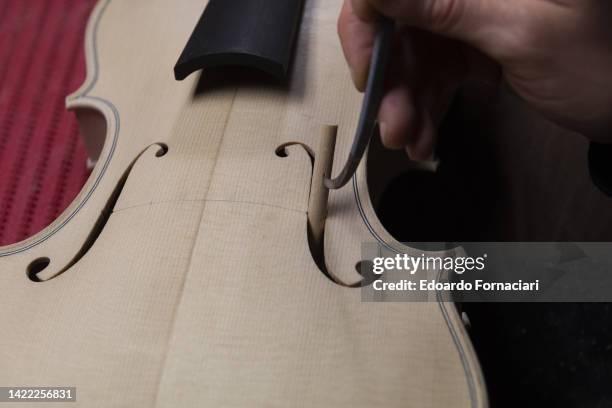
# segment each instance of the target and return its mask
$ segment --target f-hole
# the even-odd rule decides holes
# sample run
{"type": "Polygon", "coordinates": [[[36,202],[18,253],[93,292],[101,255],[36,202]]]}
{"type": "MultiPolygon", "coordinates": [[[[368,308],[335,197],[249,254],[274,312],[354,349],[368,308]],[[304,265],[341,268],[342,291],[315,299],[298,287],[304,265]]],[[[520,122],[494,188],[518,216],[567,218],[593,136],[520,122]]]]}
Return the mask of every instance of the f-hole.
{"type": "MultiPolygon", "coordinates": [[[[84,243],[82,247],[67,265],[54,275],[47,279],[43,279],[38,275],[45,270],[51,262],[50,258],[44,257],[38,258],[32,261],[26,269],[26,274],[29,280],[36,282],[45,282],[53,279],[60,275],[76,264],[92,247],[102,232],[111,215],[134,165],[138,160],[148,149],[146,149],[136,157],[128,167],[110,196],[105,206],[84,243]]],[[[155,155],[158,158],[164,157],[168,153],[169,149],[167,145],[163,143],[158,143],[155,155]]]]}
{"type": "Polygon", "coordinates": [[[300,143],[290,143],[279,146],[276,151],[277,157],[288,157],[286,148],[291,145],[300,144],[309,155],[313,166],[307,216],[307,234],[310,253],[319,270],[331,281],[341,286],[354,288],[362,285],[363,281],[353,284],[347,284],[333,274],[327,267],[325,259],[324,243],[329,194],[329,190],[324,184],[324,179],[330,176],[332,168],[337,134],[337,126],[322,126],[315,154],[308,146],[300,143]]]}

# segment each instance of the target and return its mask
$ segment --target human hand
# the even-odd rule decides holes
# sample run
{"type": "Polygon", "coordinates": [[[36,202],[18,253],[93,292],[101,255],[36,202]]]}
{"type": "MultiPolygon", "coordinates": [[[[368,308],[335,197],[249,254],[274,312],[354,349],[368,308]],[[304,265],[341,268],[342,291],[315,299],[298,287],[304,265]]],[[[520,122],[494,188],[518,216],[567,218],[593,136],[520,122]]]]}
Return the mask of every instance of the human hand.
{"type": "Polygon", "coordinates": [[[387,90],[379,111],[379,122],[383,143],[390,148],[406,148],[412,159],[421,160],[431,157],[436,139],[436,130],[457,87],[470,77],[496,83],[503,78],[523,100],[557,124],[583,134],[593,141],[612,143],[612,11],[612,2],[604,0],[346,0],[337,25],[340,38],[356,87],[363,92],[366,82],[379,13],[394,19],[398,25],[392,59],[388,75],[387,90]]]}

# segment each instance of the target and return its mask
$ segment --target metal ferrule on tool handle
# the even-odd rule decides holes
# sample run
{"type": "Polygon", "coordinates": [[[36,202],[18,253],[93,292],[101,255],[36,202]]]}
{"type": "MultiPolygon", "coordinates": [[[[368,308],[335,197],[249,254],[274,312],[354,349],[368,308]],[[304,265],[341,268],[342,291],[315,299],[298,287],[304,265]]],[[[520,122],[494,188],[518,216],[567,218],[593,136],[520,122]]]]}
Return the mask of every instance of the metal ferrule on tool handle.
{"type": "Polygon", "coordinates": [[[384,79],[390,57],[394,26],[393,21],[385,17],[381,17],[372,55],[368,80],[357,130],[349,155],[347,162],[338,176],[333,179],[326,178],[324,182],[326,187],[330,189],[338,189],[344,186],[354,175],[365,152],[374,131],[377,126],[377,117],[384,90],[384,79]]]}

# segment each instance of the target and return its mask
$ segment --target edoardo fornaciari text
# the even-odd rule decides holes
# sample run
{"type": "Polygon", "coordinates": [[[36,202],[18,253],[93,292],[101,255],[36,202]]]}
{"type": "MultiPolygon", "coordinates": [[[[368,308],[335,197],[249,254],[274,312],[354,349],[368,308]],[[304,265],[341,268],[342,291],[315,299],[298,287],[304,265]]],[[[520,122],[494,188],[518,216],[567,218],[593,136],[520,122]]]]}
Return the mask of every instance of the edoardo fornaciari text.
{"type": "Polygon", "coordinates": [[[374,290],[381,291],[539,291],[539,279],[531,282],[519,280],[515,282],[489,282],[482,280],[477,280],[470,282],[463,280],[455,282],[439,282],[435,280],[422,279],[417,281],[405,279],[388,283],[381,280],[375,280],[373,283],[374,290]]]}

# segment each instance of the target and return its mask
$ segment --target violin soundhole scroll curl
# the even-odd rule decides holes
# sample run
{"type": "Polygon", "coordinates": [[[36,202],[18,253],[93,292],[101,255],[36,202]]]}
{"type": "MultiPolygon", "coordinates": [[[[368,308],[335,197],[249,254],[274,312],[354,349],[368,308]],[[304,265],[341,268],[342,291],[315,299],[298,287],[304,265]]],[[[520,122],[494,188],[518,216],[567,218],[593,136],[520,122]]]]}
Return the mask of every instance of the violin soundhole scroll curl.
{"type": "Polygon", "coordinates": [[[94,245],[100,235],[113,212],[115,206],[119,198],[132,169],[140,157],[149,151],[154,151],[153,156],[157,158],[161,158],[167,155],[169,151],[168,145],[164,143],[157,143],[150,146],[138,155],[125,171],[123,175],[105,205],[83,245],[67,265],[56,271],[48,267],[52,265],[52,261],[49,257],[43,256],[35,259],[29,263],[26,269],[26,275],[29,280],[36,283],[47,282],[58,277],[75,265],[83,258],[94,245]]]}
{"type": "Polygon", "coordinates": [[[50,263],[50,259],[47,257],[41,257],[34,260],[28,265],[27,270],[27,275],[30,280],[34,282],[40,282],[42,281],[38,278],[38,274],[48,267],[50,263]]]}

